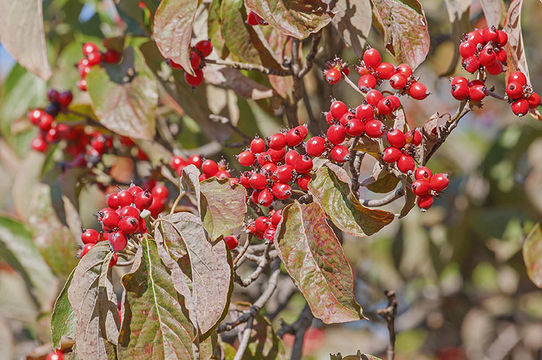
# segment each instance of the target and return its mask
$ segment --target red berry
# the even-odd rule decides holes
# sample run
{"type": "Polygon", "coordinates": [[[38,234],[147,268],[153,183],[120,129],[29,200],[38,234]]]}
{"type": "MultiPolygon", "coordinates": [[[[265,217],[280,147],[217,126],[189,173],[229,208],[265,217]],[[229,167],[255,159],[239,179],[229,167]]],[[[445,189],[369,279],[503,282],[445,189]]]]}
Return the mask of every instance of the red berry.
{"type": "Polygon", "coordinates": [[[254,220],[254,225],[257,232],[262,233],[269,227],[270,223],[271,223],[269,218],[265,216],[260,216],[254,220]]]}
{"type": "Polygon", "coordinates": [[[381,62],[381,56],[377,49],[371,48],[370,48],[366,50],[365,51],[363,55],[363,60],[364,62],[367,67],[376,68],[381,62]]]}
{"type": "MultiPolygon", "coordinates": [[[[503,65],[502,65],[501,61],[497,60],[492,64],[486,66],[486,70],[489,74],[494,75],[498,75],[504,71],[503,65]]],[[[504,51],[502,53],[506,54],[504,51]]]]}
{"type": "Polygon", "coordinates": [[[479,61],[482,66],[488,66],[494,64],[496,60],[496,55],[494,51],[492,45],[488,44],[480,51],[478,57],[479,61]]]}
{"type": "Polygon", "coordinates": [[[140,214],[140,212],[136,207],[130,206],[125,206],[118,210],[117,209],[117,213],[122,217],[130,217],[139,218],[140,214]]]}
{"type": "Polygon", "coordinates": [[[184,73],[185,80],[190,86],[195,87],[199,86],[202,83],[203,79],[203,73],[201,69],[195,69],[194,72],[195,76],[191,75],[187,72],[184,73]]]}
{"type": "Polygon", "coordinates": [[[384,132],[385,128],[384,124],[379,120],[374,119],[369,121],[366,124],[365,131],[367,135],[368,136],[372,138],[378,138],[382,136],[384,132]]]}
{"type": "Polygon", "coordinates": [[[333,116],[331,112],[326,112],[325,115],[326,120],[329,125],[331,125],[335,123],[335,118],[334,120],[333,116]]]}
{"type": "Polygon", "coordinates": [[[341,101],[333,101],[330,107],[330,112],[334,119],[340,119],[348,110],[347,106],[341,101]]]}
{"type": "Polygon", "coordinates": [[[374,108],[372,105],[366,104],[361,104],[363,105],[359,105],[356,109],[356,118],[358,118],[362,120],[363,121],[369,120],[374,118],[374,108]]]}
{"type": "Polygon", "coordinates": [[[389,131],[388,130],[386,137],[391,146],[401,149],[406,143],[405,136],[403,132],[401,130],[397,129],[393,129],[389,131]]]}
{"type": "MultiPolygon", "coordinates": [[[[118,260],[118,255],[114,252],[113,251],[112,257],[109,264],[109,267],[111,267],[115,266],[118,260]]],[[[119,311],[119,318],[120,316],[120,309],[119,311]]]]}
{"type": "Polygon", "coordinates": [[[212,51],[213,47],[211,41],[209,40],[202,40],[197,43],[196,42],[195,48],[200,52],[203,57],[206,57],[210,55],[212,51]]]}
{"type": "Polygon", "coordinates": [[[305,175],[297,179],[297,184],[301,190],[308,190],[308,186],[311,180],[311,176],[309,175],[305,175]]]}
{"type": "Polygon", "coordinates": [[[407,64],[401,64],[397,66],[396,72],[403,75],[406,78],[410,77],[412,74],[412,68],[407,64]]]}
{"type": "Polygon", "coordinates": [[[416,146],[420,145],[423,139],[422,134],[417,129],[413,129],[405,133],[405,139],[407,144],[411,144],[415,146],[416,146]]]}
{"type": "Polygon", "coordinates": [[[114,251],[119,251],[123,250],[126,246],[127,245],[127,241],[126,237],[122,232],[118,231],[111,233],[108,240],[110,244],[114,251]]]}
{"type": "Polygon", "coordinates": [[[467,58],[472,56],[475,55],[475,54],[477,50],[477,46],[474,42],[470,41],[462,41],[459,46],[459,52],[462,58],[467,58]]]}
{"type": "Polygon", "coordinates": [[[464,77],[459,76],[451,78],[451,85],[455,85],[466,84],[468,85],[468,80],[464,77]]]}
{"type": "Polygon", "coordinates": [[[249,182],[250,186],[254,189],[260,190],[265,188],[267,184],[267,180],[265,176],[259,173],[255,173],[250,177],[249,182]]]}
{"type": "Polygon", "coordinates": [[[294,167],[286,164],[287,165],[283,165],[279,166],[275,172],[275,174],[278,180],[282,182],[288,182],[292,180],[294,167]]]}
{"type": "Polygon", "coordinates": [[[166,200],[166,198],[158,198],[153,195],[153,201],[151,205],[147,210],[149,210],[151,214],[152,217],[156,217],[157,215],[163,211],[164,204],[166,200]]]}
{"type": "Polygon", "coordinates": [[[350,158],[350,154],[348,148],[342,145],[337,145],[330,151],[330,155],[332,160],[338,163],[343,163],[349,160],[350,158]]]}
{"type": "Polygon", "coordinates": [[[351,118],[346,125],[346,131],[348,135],[356,137],[359,136],[363,135],[365,131],[365,125],[361,119],[355,118],[351,118]]]}
{"type": "Polygon", "coordinates": [[[415,172],[415,179],[418,180],[422,180],[429,181],[433,175],[430,169],[424,166],[421,166],[417,168],[415,172]]]}
{"type": "Polygon", "coordinates": [[[479,61],[478,60],[475,56],[471,56],[467,58],[464,58],[462,61],[462,65],[465,70],[471,73],[473,73],[477,71],[480,65],[479,61]]]}
{"type": "Polygon", "coordinates": [[[186,163],[194,165],[198,168],[201,168],[203,160],[202,159],[200,155],[194,154],[190,156],[189,156],[186,163]]]}
{"type": "Polygon", "coordinates": [[[38,135],[39,136],[37,136],[31,140],[31,144],[30,144],[32,149],[39,152],[45,152],[47,148],[47,143],[44,138],[38,135]]]}
{"type": "Polygon", "coordinates": [[[527,99],[530,109],[535,108],[539,106],[541,102],[541,97],[535,92],[533,92],[527,99]]]}
{"type": "Polygon", "coordinates": [[[71,91],[64,91],[58,94],[58,103],[62,106],[66,107],[67,106],[71,103],[73,99],[73,95],[71,91]]]}
{"type": "Polygon", "coordinates": [[[133,217],[123,217],[119,222],[118,227],[120,232],[121,232],[126,235],[129,235],[134,233],[138,231],[139,227],[139,222],[137,218],[133,217]]]}
{"type": "Polygon", "coordinates": [[[383,62],[376,68],[376,72],[377,76],[381,79],[385,79],[386,80],[391,78],[391,77],[395,72],[396,71],[394,65],[388,62],[383,62]]]}
{"type": "Polygon", "coordinates": [[[415,162],[412,156],[404,154],[403,153],[397,162],[397,168],[402,172],[406,174],[407,174],[414,171],[415,166],[415,162]]]}
{"type": "Polygon", "coordinates": [[[233,236],[232,235],[224,237],[224,241],[230,250],[231,250],[235,249],[238,245],[238,240],[236,236],[233,236]]]}
{"type": "Polygon", "coordinates": [[[447,174],[439,173],[435,173],[431,178],[429,182],[430,184],[431,189],[438,192],[444,190],[448,186],[449,182],[449,180],[447,174]]]}
{"type": "Polygon", "coordinates": [[[336,145],[341,143],[345,140],[346,136],[346,128],[341,125],[333,125],[328,128],[328,129],[326,133],[327,140],[333,144],[336,145]]]}
{"type": "Polygon", "coordinates": [[[228,171],[223,170],[219,170],[216,174],[215,176],[220,180],[227,179],[231,178],[231,176],[228,171]]]}
{"type": "Polygon", "coordinates": [[[122,207],[131,205],[133,202],[133,194],[127,190],[123,190],[118,193],[117,192],[118,206],[122,207]]]}
{"type": "Polygon", "coordinates": [[[524,73],[520,71],[514,71],[510,73],[508,77],[508,82],[516,82],[522,87],[527,84],[527,79],[524,73]]]}
{"type": "Polygon", "coordinates": [[[390,86],[395,89],[402,89],[406,86],[407,82],[407,78],[403,75],[399,73],[395,73],[397,74],[392,75],[389,80],[390,86]]]}
{"type": "Polygon", "coordinates": [[[110,208],[115,209],[119,208],[120,205],[119,204],[118,194],[116,193],[112,193],[114,194],[109,194],[107,197],[107,203],[110,208]]]}
{"type": "Polygon", "coordinates": [[[425,99],[428,95],[427,89],[425,85],[419,82],[415,82],[410,85],[409,90],[409,95],[413,98],[417,100],[421,100],[425,99]]]}
{"type": "Polygon", "coordinates": [[[161,200],[162,199],[167,199],[168,195],[168,191],[165,185],[157,185],[155,186],[154,186],[151,192],[153,197],[161,200]]]}
{"type": "Polygon", "coordinates": [[[238,156],[238,160],[241,166],[252,166],[256,159],[254,154],[250,151],[242,151],[238,156]]]}
{"type": "Polygon", "coordinates": [[[483,30],[481,29],[476,29],[476,30],[469,32],[466,37],[466,41],[469,41],[476,45],[484,42],[483,35],[483,30]]]}
{"type": "Polygon", "coordinates": [[[295,163],[295,168],[296,172],[300,174],[304,174],[309,172],[311,171],[313,167],[313,163],[312,158],[306,155],[303,155],[298,158],[295,163]]]}
{"type": "Polygon", "coordinates": [[[394,147],[389,147],[384,150],[382,157],[383,161],[387,162],[388,163],[394,163],[398,161],[402,154],[402,152],[398,149],[394,147]]]}
{"type": "Polygon", "coordinates": [[[252,26],[263,25],[267,23],[257,14],[253,11],[250,11],[247,16],[247,21],[246,19],[247,24],[252,26]]]}
{"type": "Polygon", "coordinates": [[[502,30],[497,30],[497,38],[496,42],[498,46],[502,47],[506,45],[508,38],[508,36],[506,32],[502,30]]]}
{"type": "Polygon", "coordinates": [[[289,198],[291,195],[291,186],[285,183],[275,183],[272,188],[272,193],[274,197],[280,200],[284,200],[289,198]]]}
{"type": "Polygon", "coordinates": [[[474,84],[476,85],[469,86],[469,98],[473,101],[480,101],[485,98],[487,92],[487,88],[482,84],[474,84]]]}
{"type": "Polygon", "coordinates": [[[349,120],[355,117],[352,113],[348,112],[347,112],[339,119],[339,123],[344,126],[349,120]]]}
{"type": "Polygon", "coordinates": [[[523,87],[518,83],[514,81],[510,82],[509,82],[506,88],[506,93],[509,99],[517,99],[521,97],[523,97],[523,87]]]}
{"type": "Polygon", "coordinates": [[[424,180],[417,180],[412,183],[411,188],[414,194],[418,196],[429,194],[431,190],[431,187],[428,181],[424,180]]]}
{"type": "Polygon", "coordinates": [[[96,52],[89,54],[87,57],[89,65],[89,66],[93,66],[99,64],[101,61],[101,53],[99,52],[96,52]]]}
{"type": "Polygon", "coordinates": [[[99,48],[98,47],[95,43],[89,42],[85,43],[84,42],[82,49],[83,55],[87,56],[93,53],[99,52],[99,48]]]}
{"type": "Polygon", "coordinates": [[[190,62],[191,65],[194,70],[200,69],[200,68],[202,64],[202,59],[200,55],[196,52],[195,51],[191,51],[189,56],[190,62]]]}
{"type": "Polygon", "coordinates": [[[80,79],[78,82],[78,88],[82,91],[86,91],[87,89],[87,83],[86,79],[80,79]]]}
{"type": "Polygon", "coordinates": [[[218,171],[218,166],[216,162],[210,159],[207,159],[202,163],[201,168],[204,174],[205,174],[209,177],[215,176],[218,171]]]}
{"type": "Polygon", "coordinates": [[[381,115],[388,115],[392,113],[394,109],[394,105],[391,100],[387,97],[380,100],[377,105],[378,113],[381,115]]]}
{"type": "Polygon", "coordinates": [[[167,62],[171,68],[172,67],[173,69],[182,70],[183,70],[183,68],[182,66],[171,59],[168,59],[167,62]]]}
{"type": "Polygon", "coordinates": [[[342,73],[337,69],[336,68],[332,68],[325,71],[325,78],[327,82],[331,85],[333,85],[339,82],[342,77],[342,73]]]}
{"type": "Polygon", "coordinates": [[[399,98],[397,96],[393,95],[389,95],[385,97],[385,99],[389,99],[392,105],[392,109],[395,110],[401,107],[401,102],[399,98]]]}
{"type": "Polygon", "coordinates": [[[266,188],[261,191],[260,192],[258,196],[258,201],[257,203],[262,206],[266,207],[270,206],[274,199],[274,197],[270,190],[266,188]]]}
{"type": "Polygon", "coordinates": [[[454,98],[458,100],[464,100],[468,98],[469,94],[469,88],[467,83],[461,83],[459,84],[453,84],[451,87],[451,93],[454,98]]]}
{"type": "Polygon", "coordinates": [[[268,144],[270,148],[276,150],[280,150],[284,148],[286,146],[287,142],[286,137],[283,133],[277,133],[272,135],[268,138],[268,144]]]}
{"type": "Polygon", "coordinates": [[[367,91],[367,89],[373,89],[375,88],[377,84],[377,80],[373,75],[369,74],[364,74],[366,75],[362,75],[358,81],[358,88],[363,91],[367,91]]]}
{"type": "Polygon", "coordinates": [[[30,120],[32,124],[37,125],[43,114],[46,114],[45,111],[44,111],[40,109],[33,109],[35,110],[31,110],[28,112],[28,116],[29,122],[30,120]]]}
{"type": "Polygon", "coordinates": [[[136,185],[131,185],[128,189],[129,192],[135,197],[136,194],[142,192],[143,190],[142,188],[136,185]]]}
{"type": "Polygon", "coordinates": [[[494,27],[496,26],[492,26],[484,29],[482,34],[484,42],[497,42],[498,40],[498,33],[496,28],[494,27]]]}
{"type": "Polygon", "coordinates": [[[37,124],[40,129],[41,130],[45,132],[49,130],[51,127],[54,120],[53,116],[49,115],[51,114],[44,113],[40,118],[38,124],[37,124]]]}
{"type": "Polygon", "coordinates": [[[282,219],[282,208],[281,210],[275,211],[271,217],[271,223],[274,227],[278,226],[280,222],[282,219]]]}
{"type": "Polygon", "coordinates": [[[93,243],[89,243],[84,245],[79,255],[80,259],[81,258],[87,254],[92,248],[95,244],[93,243]]]}
{"type": "Polygon", "coordinates": [[[302,143],[305,137],[307,136],[308,132],[305,126],[298,126],[298,127],[291,129],[286,135],[287,145],[291,147],[294,147],[302,143]]]}
{"type": "MultiPolygon", "coordinates": [[[[494,50],[496,54],[496,58],[500,63],[505,64],[507,61],[507,54],[505,50],[501,48],[496,48],[494,50]]],[[[502,65],[501,66],[502,68],[502,65]]]]}
{"type": "Polygon", "coordinates": [[[98,242],[99,240],[99,232],[93,229],[87,229],[81,234],[81,239],[84,244],[94,244],[98,242]]]}
{"type": "Polygon", "coordinates": [[[109,231],[117,227],[119,223],[120,219],[120,218],[119,214],[115,211],[109,211],[102,214],[101,219],[102,226],[104,230],[109,231]]]}
{"type": "Polygon", "coordinates": [[[260,138],[255,138],[251,141],[250,148],[251,152],[255,154],[257,154],[265,151],[266,149],[266,147],[265,140],[264,140],[260,138]]]}
{"type": "Polygon", "coordinates": [[[276,228],[272,227],[269,227],[265,232],[263,236],[263,239],[267,242],[272,242],[274,241],[274,237],[276,233],[276,228]]]}
{"type": "Polygon", "coordinates": [[[134,203],[135,207],[141,211],[148,208],[152,204],[153,198],[152,194],[148,191],[143,191],[136,193],[134,196],[134,203]]]}
{"type": "Polygon", "coordinates": [[[186,163],[185,159],[180,156],[176,156],[178,155],[171,157],[170,164],[171,168],[176,171],[178,168],[183,167],[187,164],[186,163]]]}
{"type": "Polygon", "coordinates": [[[279,162],[284,160],[286,152],[286,150],[287,149],[283,148],[279,150],[269,149],[268,151],[268,155],[272,162],[279,162]]]}
{"type": "Polygon", "coordinates": [[[49,102],[57,102],[58,100],[59,94],[58,90],[54,89],[49,89],[47,92],[47,98],[49,102]]]}
{"type": "Polygon", "coordinates": [[[526,99],[522,98],[513,102],[511,107],[513,112],[518,116],[522,116],[526,115],[529,110],[529,103],[526,99]]]}
{"type": "Polygon", "coordinates": [[[375,106],[377,106],[378,103],[383,97],[382,93],[380,91],[373,89],[374,90],[370,90],[366,95],[366,100],[368,104],[375,106]]]}
{"type": "Polygon", "coordinates": [[[305,146],[306,150],[306,153],[310,156],[317,157],[322,155],[325,150],[325,141],[322,137],[316,136],[314,136],[307,141],[305,146]]]}
{"type": "Polygon", "coordinates": [[[417,203],[419,208],[426,210],[430,208],[433,205],[434,199],[432,195],[424,195],[419,197],[418,196],[417,203]]]}
{"type": "Polygon", "coordinates": [[[284,157],[284,161],[285,163],[294,167],[295,167],[296,162],[300,156],[300,155],[297,151],[293,150],[289,150],[284,157]]]}
{"type": "Polygon", "coordinates": [[[269,178],[276,172],[277,166],[273,163],[269,162],[271,163],[266,163],[262,168],[263,175],[264,173],[268,179],[269,178]]]}
{"type": "Polygon", "coordinates": [[[119,62],[121,58],[121,54],[120,53],[116,51],[111,49],[107,49],[105,53],[103,55],[103,59],[105,63],[111,63],[109,64],[117,63],[119,62]]]}

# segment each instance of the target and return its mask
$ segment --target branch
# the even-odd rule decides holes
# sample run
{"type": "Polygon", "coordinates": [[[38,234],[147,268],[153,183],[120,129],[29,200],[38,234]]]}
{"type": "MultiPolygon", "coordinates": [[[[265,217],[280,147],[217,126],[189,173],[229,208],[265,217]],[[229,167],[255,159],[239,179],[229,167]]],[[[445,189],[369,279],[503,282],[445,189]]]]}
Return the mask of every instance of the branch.
{"type": "Polygon", "coordinates": [[[286,76],[292,75],[290,70],[270,68],[259,65],[245,63],[226,60],[214,59],[205,59],[205,63],[210,64],[222,65],[225,66],[241,70],[253,71],[257,71],[267,75],[286,76]]]}
{"type": "Polygon", "coordinates": [[[236,274],[235,279],[234,277],[235,282],[242,286],[242,287],[246,287],[253,283],[254,281],[258,279],[261,274],[271,259],[269,255],[269,251],[272,244],[273,243],[269,242],[263,253],[260,257],[257,268],[245,279],[242,278],[236,274]]]}
{"type": "Polygon", "coordinates": [[[363,96],[363,98],[365,98],[365,94],[359,89],[357,85],[356,85],[350,80],[348,76],[345,75],[344,78],[345,82],[350,86],[357,92],[363,96]]]}
{"type": "Polygon", "coordinates": [[[230,128],[236,133],[238,134],[244,139],[249,141],[253,139],[235,126],[233,124],[229,118],[219,115],[214,114],[210,114],[208,118],[215,122],[227,125],[230,128]]]}
{"type": "Polygon", "coordinates": [[[243,331],[242,337],[238,348],[237,351],[233,360],[241,360],[243,357],[248,345],[253,325],[253,318],[249,318],[251,319],[248,319],[247,324],[244,330],[243,331]]]}
{"type": "Polygon", "coordinates": [[[398,199],[404,195],[405,195],[405,191],[403,187],[402,187],[391,193],[389,194],[383,198],[379,199],[367,200],[363,200],[361,204],[367,207],[378,207],[386,205],[398,199]]]}
{"type": "Polygon", "coordinates": [[[395,319],[397,312],[398,302],[396,296],[395,291],[391,290],[388,290],[384,292],[388,299],[388,303],[386,307],[381,309],[377,309],[377,314],[381,316],[387,323],[388,330],[389,334],[389,339],[387,353],[387,360],[395,360],[395,340],[396,336],[395,331],[395,319]]]}
{"type": "Polygon", "coordinates": [[[293,324],[289,325],[285,324],[276,334],[280,337],[287,333],[295,335],[295,338],[290,359],[293,360],[300,360],[302,356],[303,347],[304,341],[304,336],[307,330],[311,325],[313,316],[309,306],[307,304],[301,313],[298,318],[293,324]]]}
{"type": "Polygon", "coordinates": [[[319,32],[312,35],[312,41],[310,50],[306,57],[306,61],[304,67],[295,75],[300,78],[301,78],[305,76],[310,70],[313,66],[314,60],[318,52],[318,46],[320,42],[321,38],[321,32],[319,32]]]}

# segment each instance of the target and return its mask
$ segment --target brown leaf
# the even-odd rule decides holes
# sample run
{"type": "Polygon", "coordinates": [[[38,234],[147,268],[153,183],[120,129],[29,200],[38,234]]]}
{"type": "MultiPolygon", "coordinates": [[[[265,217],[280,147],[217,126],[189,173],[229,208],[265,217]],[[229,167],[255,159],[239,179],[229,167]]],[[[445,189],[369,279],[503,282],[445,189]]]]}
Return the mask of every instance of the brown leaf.
{"type": "Polygon", "coordinates": [[[505,6],[502,0],[479,0],[482,7],[483,12],[487,22],[488,26],[494,26],[499,27],[505,10],[505,6]]]}
{"type": "Polygon", "coordinates": [[[366,187],[371,191],[379,193],[387,193],[393,190],[397,187],[399,180],[394,174],[384,169],[378,161],[374,166],[373,171],[371,176],[363,181],[361,185],[366,187]]]}
{"type": "Polygon", "coordinates": [[[344,254],[343,248],[331,228],[327,223],[325,214],[322,208],[315,202],[304,205],[295,202],[283,209],[283,220],[277,229],[274,241],[284,266],[307,301],[314,316],[327,324],[359,320],[363,318],[362,311],[354,296],[354,282],[351,268],[344,254]]]}
{"type": "Polygon", "coordinates": [[[358,57],[362,57],[362,52],[371,28],[372,20],[372,10],[370,0],[339,0],[335,2],[335,6],[331,9],[334,14],[332,22],[346,43],[353,48],[354,54],[358,57]]]}
{"type": "Polygon", "coordinates": [[[525,239],[522,249],[523,256],[528,276],[534,284],[540,288],[542,288],[542,231],[539,223],[534,226],[525,239]]]}
{"type": "Polygon", "coordinates": [[[510,4],[505,21],[504,30],[508,35],[508,41],[505,47],[507,54],[507,70],[505,78],[506,80],[510,72],[518,70],[523,72],[527,78],[527,83],[530,83],[529,77],[529,73],[526,56],[525,54],[521,26],[521,12],[523,0],[513,0],[510,4]]]}

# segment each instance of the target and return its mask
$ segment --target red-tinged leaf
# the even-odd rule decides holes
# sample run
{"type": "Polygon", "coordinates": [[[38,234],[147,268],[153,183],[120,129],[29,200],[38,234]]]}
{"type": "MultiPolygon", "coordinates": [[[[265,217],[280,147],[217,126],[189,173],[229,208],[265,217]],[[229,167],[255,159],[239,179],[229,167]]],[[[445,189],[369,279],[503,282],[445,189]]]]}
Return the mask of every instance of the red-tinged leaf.
{"type": "Polygon", "coordinates": [[[273,96],[273,90],[262,85],[242,74],[239,70],[223,66],[207,65],[204,69],[204,75],[208,83],[222,88],[231,89],[239,96],[253,100],[259,100],[268,98],[273,96]]]}
{"type": "Polygon", "coordinates": [[[334,164],[328,163],[317,170],[315,176],[309,184],[309,191],[317,202],[321,205],[327,215],[336,226],[343,231],[355,236],[365,236],[374,234],[394,219],[394,215],[390,212],[367,208],[362,205],[352,192],[350,186],[350,179],[345,170],[334,164]]]}
{"type": "MultiPolygon", "coordinates": [[[[281,33],[279,29],[270,26],[265,33],[263,33],[271,51],[278,62],[283,63],[284,59],[291,54],[292,44],[291,38],[281,33]]],[[[294,83],[292,76],[281,76],[269,75],[268,78],[271,85],[276,92],[282,97],[287,99],[291,99],[293,95],[294,83]]]]}
{"type": "Polygon", "coordinates": [[[245,5],[247,9],[255,12],[265,20],[270,25],[279,29],[284,34],[300,39],[306,38],[312,33],[317,32],[328,24],[332,20],[328,12],[327,4],[320,0],[303,1],[295,0],[245,0],[245,5]]]}
{"type": "Polygon", "coordinates": [[[207,234],[199,217],[190,213],[180,212],[161,218],[159,231],[163,231],[163,238],[168,249],[171,245],[180,252],[176,256],[180,261],[181,270],[191,279],[191,297],[194,310],[190,315],[192,322],[197,324],[204,338],[223,319],[227,311],[233,286],[233,277],[231,263],[224,241],[219,241],[213,244],[208,239],[207,234]],[[187,256],[183,253],[182,249],[186,249],[187,256]]]}
{"type": "Polygon", "coordinates": [[[414,69],[425,60],[430,46],[430,40],[427,25],[427,21],[421,4],[416,0],[371,0],[373,4],[373,9],[375,16],[384,29],[386,47],[391,54],[395,57],[398,62],[403,62],[408,64],[414,69]]]}
{"type": "Polygon", "coordinates": [[[190,63],[190,49],[192,34],[192,27],[196,14],[196,10],[201,0],[163,0],[160,4],[154,16],[153,36],[160,51],[165,58],[171,59],[176,63],[182,66],[189,74],[194,74],[193,70],[190,63]]]}
{"type": "Polygon", "coordinates": [[[494,26],[499,27],[503,18],[505,7],[503,0],[480,0],[480,3],[488,26],[494,26]]]}
{"type": "Polygon", "coordinates": [[[522,247],[523,256],[528,276],[534,284],[540,288],[542,288],[542,231],[539,224],[536,224],[526,237],[522,247]]]}
{"type": "Polygon", "coordinates": [[[358,58],[362,56],[363,49],[371,29],[372,19],[372,10],[370,0],[339,0],[335,2],[335,6],[331,10],[335,15],[333,18],[332,22],[346,43],[348,45],[352,47],[355,54],[358,58]]]}
{"type": "Polygon", "coordinates": [[[175,289],[171,280],[169,272],[159,258],[156,243],[147,237],[142,240],[142,246],[138,250],[131,271],[123,277],[122,282],[125,289],[125,294],[123,300],[123,322],[119,337],[119,354],[121,358],[137,360],[160,360],[167,359],[176,360],[193,359],[192,342],[196,335],[196,331],[189,320],[184,307],[184,299],[175,289]]]}
{"type": "Polygon", "coordinates": [[[128,46],[124,52],[122,64],[105,67],[94,67],[87,76],[87,86],[94,110],[100,123],[109,129],[121,135],[128,136],[135,139],[141,139],[152,140],[155,133],[155,112],[158,100],[158,93],[156,81],[151,71],[146,65],[142,56],[138,50],[128,46]]]}
{"type": "Polygon", "coordinates": [[[53,348],[58,348],[61,342],[71,341],[75,341],[76,334],[77,320],[74,312],[68,298],[68,290],[71,284],[75,270],[74,269],[68,278],[60,294],[56,300],[53,308],[53,312],[51,318],[51,331],[53,348]]]}
{"type": "Polygon", "coordinates": [[[416,196],[412,191],[408,185],[407,187],[405,197],[405,202],[401,210],[400,215],[399,217],[402,218],[408,214],[414,207],[416,203],[416,196]]]}
{"type": "Polygon", "coordinates": [[[527,62],[522,35],[521,22],[521,12],[523,0],[513,0],[510,4],[505,21],[504,30],[508,35],[508,41],[505,47],[507,52],[507,69],[505,79],[507,79],[510,72],[518,70],[523,72],[527,78],[527,83],[530,83],[529,76],[529,72],[527,62]]]}
{"type": "Polygon", "coordinates": [[[17,1],[4,1],[0,2],[0,42],[21,65],[34,74],[45,80],[49,79],[51,75],[51,69],[48,62],[46,44],[44,31],[42,1],[40,0],[19,0],[17,1]]]}
{"type": "Polygon", "coordinates": [[[93,247],[80,261],[73,274],[72,281],[68,290],[68,298],[77,320],[76,332],[77,350],[77,358],[92,360],[115,359],[119,333],[120,321],[118,314],[117,299],[111,280],[111,273],[109,265],[112,255],[107,242],[100,242],[93,247]]]}
{"type": "Polygon", "coordinates": [[[283,210],[283,219],[277,230],[275,237],[275,243],[284,266],[307,301],[314,316],[327,324],[359,320],[363,318],[362,311],[354,296],[354,284],[352,270],[344,254],[342,246],[327,222],[323,209],[315,202],[303,205],[296,201],[283,210]]]}

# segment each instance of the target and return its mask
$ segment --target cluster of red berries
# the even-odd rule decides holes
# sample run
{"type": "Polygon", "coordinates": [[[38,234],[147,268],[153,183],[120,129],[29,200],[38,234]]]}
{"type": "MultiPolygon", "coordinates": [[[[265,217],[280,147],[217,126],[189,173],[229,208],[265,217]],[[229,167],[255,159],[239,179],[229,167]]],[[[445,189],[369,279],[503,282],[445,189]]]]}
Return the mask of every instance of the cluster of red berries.
{"type": "Polygon", "coordinates": [[[487,88],[484,81],[478,79],[470,81],[463,77],[458,76],[451,79],[451,92],[453,97],[458,100],[469,100],[475,102],[479,102],[485,98],[487,94],[487,88]]]}
{"type": "Polygon", "coordinates": [[[413,192],[417,197],[417,204],[422,209],[427,209],[431,207],[434,200],[434,196],[438,196],[438,192],[445,190],[449,184],[449,180],[447,174],[441,173],[437,173],[433,174],[430,169],[424,166],[419,166],[414,173],[415,181],[410,185],[413,192]]]}
{"type": "MultiPolygon", "coordinates": [[[[150,190],[145,190],[138,186],[134,185],[125,190],[121,190],[116,193],[109,194],[107,200],[107,207],[99,211],[97,215],[103,231],[99,232],[94,229],[87,229],[82,233],[81,239],[84,244],[79,256],[82,257],[99,241],[109,241],[112,250],[116,252],[125,249],[129,236],[137,236],[147,232],[145,218],[149,215],[156,217],[163,209],[168,197],[168,189],[163,185],[156,185],[150,190]]],[[[114,266],[117,260],[117,256],[115,253],[109,266],[114,266]]]]}
{"type": "MultiPolygon", "coordinates": [[[[200,155],[194,154],[186,158],[176,155],[171,158],[170,163],[171,168],[175,171],[178,176],[181,176],[184,167],[190,165],[194,165],[202,172],[199,178],[200,182],[209,178],[214,177],[221,179],[231,178],[231,176],[224,160],[217,163],[213,160],[209,159],[204,160],[200,155]]],[[[238,181],[233,181],[234,184],[238,181]]]]}
{"type": "Polygon", "coordinates": [[[254,11],[250,11],[247,15],[246,23],[249,25],[254,26],[262,25],[263,26],[268,25],[268,23],[256,13],[254,11]]]}
{"type": "MultiPolygon", "coordinates": [[[[204,77],[202,69],[205,65],[205,58],[210,55],[213,49],[212,44],[210,40],[201,40],[193,47],[190,53],[190,62],[195,74],[191,75],[186,72],[184,74],[185,80],[190,86],[195,87],[199,86],[202,82],[204,77]]],[[[179,64],[175,63],[172,59],[168,59],[167,62],[172,68],[184,71],[183,67],[179,64]]]]}
{"type": "Polygon", "coordinates": [[[541,98],[539,94],[535,92],[530,84],[527,84],[527,79],[524,73],[519,71],[514,71],[509,74],[507,79],[506,94],[506,98],[511,105],[512,112],[518,116],[525,116],[531,109],[535,109],[541,104],[541,98]]]}
{"type": "Polygon", "coordinates": [[[248,223],[246,227],[248,232],[253,235],[268,242],[272,242],[274,238],[276,232],[276,228],[280,222],[282,218],[282,210],[271,210],[267,216],[260,216],[248,223]]]}
{"type": "Polygon", "coordinates": [[[476,29],[465,35],[459,46],[459,52],[462,58],[462,65],[465,70],[471,73],[475,73],[476,71],[485,69],[490,75],[497,75],[503,72],[507,57],[504,47],[508,39],[508,35],[503,30],[499,30],[492,26],[482,29],[476,29]]]}
{"type": "Polygon", "coordinates": [[[87,85],[86,76],[90,71],[93,66],[98,65],[103,62],[106,63],[118,63],[121,58],[121,54],[115,50],[109,49],[102,53],[96,44],[92,42],[88,42],[83,44],[82,48],[82,52],[84,56],[77,64],[78,69],[81,77],[78,83],[79,90],[86,91],[87,89],[87,85]]]}
{"type": "Polygon", "coordinates": [[[64,112],[72,101],[73,97],[71,91],[64,91],[60,92],[54,89],[48,91],[47,95],[49,103],[45,110],[41,109],[33,109],[28,112],[28,118],[30,122],[38,127],[40,131],[36,137],[31,142],[31,146],[35,151],[44,152],[47,150],[49,144],[57,142],[62,138],[67,138],[71,137],[70,131],[70,127],[64,124],[58,124],[54,121],[56,116],[62,111],[64,112]]]}

